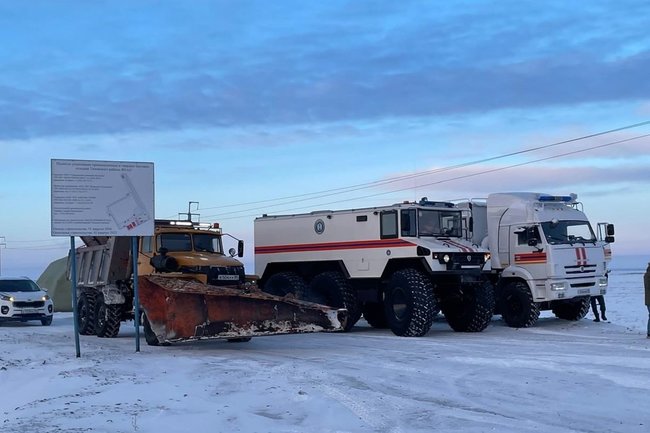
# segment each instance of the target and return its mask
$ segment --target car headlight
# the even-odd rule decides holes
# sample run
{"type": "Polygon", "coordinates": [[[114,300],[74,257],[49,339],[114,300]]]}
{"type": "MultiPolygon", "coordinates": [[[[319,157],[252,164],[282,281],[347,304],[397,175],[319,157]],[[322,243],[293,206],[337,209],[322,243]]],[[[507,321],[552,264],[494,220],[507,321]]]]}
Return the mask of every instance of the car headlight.
{"type": "Polygon", "coordinates": [[[489,253],[485,253],[484,256],[484,263],[485,263],[489,262],[491,258],[491,254],[489,253]]]}
{"type": "Polygon", "coordinates": [[[44,295],[41,299],[42,301],[46,301],[50,299],[49,295],[44,295]]]}
{"type": "Polygon", "coordinates": [[[566,286],[567,285],[563,282],[559,282],[561,283],[551,283],[550,286],[550,290],[553,291],[560,291],[565,290],[566,286]]]}
{"type": "Polygon", "coordinates": [[[4,301],[8,301],[13,302],[14,300],[14,298],[12,296],[2,295],[1,294],[0,299],[4,301]]]}

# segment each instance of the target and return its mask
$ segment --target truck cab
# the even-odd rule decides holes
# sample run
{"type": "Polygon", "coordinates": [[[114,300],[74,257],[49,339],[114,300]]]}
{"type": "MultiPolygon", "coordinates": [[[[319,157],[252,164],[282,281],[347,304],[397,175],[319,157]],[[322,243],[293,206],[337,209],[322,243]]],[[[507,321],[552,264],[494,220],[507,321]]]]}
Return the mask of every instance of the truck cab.
{"type": "MultiPolygon", "coordinates": [[[[611,251],[607,242],[596,235],[575,194],[557,196],[541,193],[516,192],[490,194],[485,202],[475,201],[471,202],[471,236],[473,241],[488,246],[491,253],[491,259],[485,269],[491,276],[497,292],[497,308],[509,325],[519,327],[530,326],[536,322],[540,310],[552,310],[559,317],[576,321],[587,313],[589,297],[606,294],[608,284],[606,251],[611,251]],[[514,317],[514,309],[520,314],[514,317]]],[[[612,234],[607,240],[613,243],[613,226],[607,225],[612,234]]]]}
{"type": "Polygon", "coordinates": [[[143,236],[140,241],[140,257],[138,261],[138,274],[147,275],[157,272],[178,272],[191,275],[195,279],[205,284],[216,285],[244,284],[245,280],[244,265],[234,256],[243,257],[243,242],[238,240],[238,249],[231,248],[229,254],[225,254],[222,240],[223,234],[218,224],[208,224],[185,221],[165,220],[156,220],[154,236],[143,236]]]}

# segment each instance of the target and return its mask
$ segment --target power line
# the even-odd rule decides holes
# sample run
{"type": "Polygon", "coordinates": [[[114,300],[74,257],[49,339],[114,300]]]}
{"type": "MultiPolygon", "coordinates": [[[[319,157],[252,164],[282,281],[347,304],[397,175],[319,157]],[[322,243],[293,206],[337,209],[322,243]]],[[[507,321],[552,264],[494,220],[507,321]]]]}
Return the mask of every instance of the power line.
{"type": "MultiPolygon", "coordinates": [[[[578,141],[592,138],[643,126],[650,125],[650,120],[608,130],[548,144],[486,158],[458,164],[451,166],[398,176],[376,181],[307,193],[262,200],[200,208],[199,210],[220,209],[274,202],[279,200],[302,199],[270,205],[266,207],[280,206],[307,200],[311,200],[348,192],[374,187],[433,174],[452,170],[469,166],[493,161],[549,148],[578,141]]],[[[221,215],[227,215],[260,209],[260,207],[252,208],[206,216],[209,218],[221,215]]]]}
{"type": "MultiPolygon", "coordinates": [[[[477,172],[437,181],[398,189],[339,200],[320,204],[321,206],[325,205],[334,204],[380,196],[402,191],[445,183],[453,181],[485,174],[501,171],[512,168],[528,165],[533,163],[545,161],[607,147],[643,138],[650,137],[650,133],[638,136],[629,138],[573,151],[511,165],[477,172]]],[[[248,217],[259,216],[258,214],[251,214],[249,215],[241,215],[230,217],[221,217],[220,219],[225,220],[248,217]]],[[[278,212],[286,212],[303,209],[305,206],[281,210],[278,212]]]]}

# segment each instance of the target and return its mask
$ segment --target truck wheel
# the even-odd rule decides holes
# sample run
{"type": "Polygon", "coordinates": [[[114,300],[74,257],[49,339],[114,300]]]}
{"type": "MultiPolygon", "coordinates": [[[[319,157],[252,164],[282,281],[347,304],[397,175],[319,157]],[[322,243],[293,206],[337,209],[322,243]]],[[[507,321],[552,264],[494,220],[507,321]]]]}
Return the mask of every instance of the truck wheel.
{"type": "Polygon", "coordinates": [[[95,319],[94,315],[95,309],[95,298],[93,295],[84,293],[80,295],[77,305],[78,315],[78,332],[82,335],[95,335],[95,330],[94,325],[95,319]]]}
{"type": "Polygon", "coordinates": [[[267,280],[263,286],[262,290],[267,293],[277,296],[285,296],[288,294],[293,294],[298,299],[303,299],[307,290],[307,286],[303,278],[293,272],[282,272],[273,275],[267,280]]]}
{"type": "Polygon", "coordinates": [[[493,315],[495,305],[493,288],[489,282],[482,285],[477,284],[461,286],[457,291],[446,296],[442,302],[442,311],[448,323],[453,330],[459,332],[482,332],[489,324],[493,315]]]}
{"type": "Polygon", "coordinates": [[[429,279],[419,271],[410,268],[397,271],[391,276],[385,293],[384,304],[384,309],[389,327],[396,336],[424,336],[429,330],[432,325],[434,316],[434,310],[437,310],[437,304],[432,285],[429,279]]]}
{"type": "Polygon", "coordinates": [[[590,301],[589,297],[582,297],[560,301],[552,301],[552,311],[557,318],[573,321],[578,321],[585,317],[589,311],[590,307],[590,301]]]}
{"type": "Polygon", "coordinates": [[[531,292],[526,283],[519,281],[508,283],[502,290],[499,302],[501,315],[508,326],[518,328],[524,328],[532,326],[537,322],[540,313],[538,304],[534,302],[531,292]]]}
{"type": "Polygon", "coordinates": [[[146,315],[147,314],[143,314],[143,320],[142,320],[145,339],[148,345],[153,346],[159,346],[159,341],[152,329],[149,321],[146,315]]]}
{"type": "Polygon", "coordinates": [[[366,302],[363,306],[363,316],[370,326],[374,328],[383,329],[388,328],[389,326],[383,304],[378,302],[366,302]]]}
{"type": "Polygon", "coordinates": [[[118,336],[121,320],[121,306],[112,304],[110,305],[105,304],[102,299],[98,299],[96,303],[95,316],[95,331],[97,336],[100,337],[112,338],[118,336]]]}
{"type": "Polygon", "coordinates": [[[307,299],[311,302],[314,302],[336,308],[346,308],[348,311],[348,317],[343,331],[349,331],[356,323],[360,318],[362,313],[356,292],[350,285],[347,279],[339,272],[332,271],[328,271],[317,275],[312,281],[309,287],[307,299]]]}

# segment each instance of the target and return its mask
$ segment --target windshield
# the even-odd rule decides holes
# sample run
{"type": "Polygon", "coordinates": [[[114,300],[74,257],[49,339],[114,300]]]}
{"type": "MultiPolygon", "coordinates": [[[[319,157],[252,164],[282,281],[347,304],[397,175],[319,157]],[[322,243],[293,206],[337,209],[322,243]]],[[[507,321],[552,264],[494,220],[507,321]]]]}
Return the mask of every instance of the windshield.
{"type": "Polygon", "coordinates": [[[222,253],[221,237],[210,233],[191,234],[187,233],[166,233],[158,236],[157,243],[157,249],[166,248],[168,252],[177,252],[198,251],[205,252],[222,253]]]}
{"type": "Polygon", "coordinates": [[[204,251],[216,253],[222,253],[221,237],[210,234],[195,234],[193,237],[194,243],[194,247],[195,251],[204,251]]]}
{"type": "Polygon", "coordinates": [[[596,237],[588,221],[571,220],[561,221],[554,221],[541,223],[542,230],[546,239],[549,244],[558,244],[591,243],[596,242],[596,237]]]}
{"type": "Polygon", "coordinates": [[[0,280],[0,292],[37,292],[41,290],[36,283],[30,280],[0,280]]]}
{"type": "Polygon", "coordinates": [[[448,236],[461,237],[461,211],[427,210],[419,209],[418,214],[418,230],[419,236],[448,236]]]}

